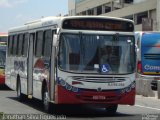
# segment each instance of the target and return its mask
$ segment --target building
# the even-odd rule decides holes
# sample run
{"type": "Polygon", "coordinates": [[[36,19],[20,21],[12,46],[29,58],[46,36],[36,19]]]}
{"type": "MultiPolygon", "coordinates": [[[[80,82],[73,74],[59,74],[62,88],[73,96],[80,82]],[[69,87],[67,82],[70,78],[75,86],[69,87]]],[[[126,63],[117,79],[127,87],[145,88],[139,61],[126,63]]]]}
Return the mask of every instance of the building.
{"type": "Polygon", "coordinates": [[[68,12],[70,16],[72,16],[76,14],[75,7],[76,3],[75,5],[75,0],[68,0],[68,12]]]}
{"type": "Polygon", "coordinates": [[[135,23],[135,28],[137,31],[141,31],[143,30],[148,31],[159,31],[160,29],[160,0],[70,0],[68,1],[69,7],[69,15],[100,15],[105,16],[120,17],[130,19],[134,21],[135,23]]]}

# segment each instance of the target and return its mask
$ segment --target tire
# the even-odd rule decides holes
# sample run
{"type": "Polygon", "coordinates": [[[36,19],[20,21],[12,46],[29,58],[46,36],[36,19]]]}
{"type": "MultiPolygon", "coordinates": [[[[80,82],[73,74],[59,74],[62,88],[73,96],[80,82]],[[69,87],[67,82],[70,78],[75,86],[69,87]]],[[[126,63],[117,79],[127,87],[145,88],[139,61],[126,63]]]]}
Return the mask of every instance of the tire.
{"type": "Polygon", "coordinates": [[[115,105],[108,106],[104,109],[106,109],[106,113],[109,115],[114,115],[116,113],[118,106],[117,104],[115,105]]]}
{"type": "Polygon", "coordinates": [[[17,97],[20,102],[24,101],[25,100],[25,96],[26,95],[22,94],[21,89],[21,84],[19,79],[18,77],[17,84],[17,97]]]}
{"type": "Polygon", "coordinates": [[[47,88],[48,87],[45,87],[42,95],[43,99],[42,97],[43,103],[43,108],[46,113],[51,113],[52,112],[51,108],[52,110],[52,105],[49,101],[50,99],[49,98],[49,94],[47,88]]]}

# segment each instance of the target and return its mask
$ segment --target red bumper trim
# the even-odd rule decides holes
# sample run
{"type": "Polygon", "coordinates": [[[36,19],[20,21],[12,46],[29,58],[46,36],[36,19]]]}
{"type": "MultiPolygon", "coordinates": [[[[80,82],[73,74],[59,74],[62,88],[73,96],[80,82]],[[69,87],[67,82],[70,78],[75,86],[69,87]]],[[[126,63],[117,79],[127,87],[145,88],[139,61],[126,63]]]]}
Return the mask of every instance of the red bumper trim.
{"type": "Polygon", "coordinates": [[[135,89],[132,89],[130,92],[126,93],[119,93],[115,91],[100,92],[96,91],[87,91],[75,92],[69,91],[62,87],[58,85],[56,88],[56,101],[54,101],[58,104],[119,104],[134,105],[135,103],[135,89]]]}

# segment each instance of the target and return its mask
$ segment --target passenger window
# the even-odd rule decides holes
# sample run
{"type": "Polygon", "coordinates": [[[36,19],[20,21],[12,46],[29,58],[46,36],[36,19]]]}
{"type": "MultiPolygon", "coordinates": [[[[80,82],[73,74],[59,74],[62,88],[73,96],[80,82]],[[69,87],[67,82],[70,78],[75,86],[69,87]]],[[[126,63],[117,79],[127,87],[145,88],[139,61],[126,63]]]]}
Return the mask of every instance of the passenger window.
{"type": "Polygon", "coordinates": [[[36,38],[36,43],[35,56],[38,57],[42,56],[42,52],[43,40],[43,31],[39,31],[38,33],[37,31],[36,38]]]}
{"type": "Polygon", "coordinates": [[[22,50],[23,38],[23,34],[21,34],[17,37],[19,38],[18,51],[18,56],[21,56],[22,54],[22,50]]]}
{"type": "Polygon", "coordinates": [[[8,43],[8,56],[12,55],[12,48],[13,36],[9,36],[8,43]]]}
{"type": "Polygon", "coordinates": [[[23,51],[22,52],[23,56],[27,56],[28,46],[28,34],[27,32],[24,36],[23,45],[23,49],[22,47],[23,51]]]}
{"type": "Polygon", "coordinates": [[[17,46],[18,40],[17,39],[17,35],[14,36],[13,45],[13,55],[16,55],[17,51],[17,46]]]}
{"type": "Polygon", "coordinates": [[[46,57],[50,57],[51,56],[51,52],[52,40],[52,31],[50,30],[48,30],[44,32],[44,44],[43,55],[46,57]]]}

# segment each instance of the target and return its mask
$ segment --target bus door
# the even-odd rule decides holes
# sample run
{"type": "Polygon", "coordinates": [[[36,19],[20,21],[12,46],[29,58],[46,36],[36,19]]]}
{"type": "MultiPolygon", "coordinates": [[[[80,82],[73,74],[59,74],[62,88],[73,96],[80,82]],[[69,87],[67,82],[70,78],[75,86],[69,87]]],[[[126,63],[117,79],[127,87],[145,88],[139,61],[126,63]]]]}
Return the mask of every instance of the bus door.
{"type": "MultiPolygon", "coordinates": [[[[34,47],[35,33],[31,33],[29,39],[29,52],[28,56],[29,54],[28,59],[28,72],[27,70],[28,74],[28,76],[27,89],[28,87],[27,91],[28,95],[31,95],[33,94],[33,59],[34,47]]],[[[29,97],[31,96],[27,96],[29,97]]]]}

